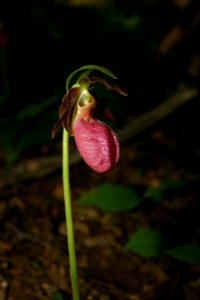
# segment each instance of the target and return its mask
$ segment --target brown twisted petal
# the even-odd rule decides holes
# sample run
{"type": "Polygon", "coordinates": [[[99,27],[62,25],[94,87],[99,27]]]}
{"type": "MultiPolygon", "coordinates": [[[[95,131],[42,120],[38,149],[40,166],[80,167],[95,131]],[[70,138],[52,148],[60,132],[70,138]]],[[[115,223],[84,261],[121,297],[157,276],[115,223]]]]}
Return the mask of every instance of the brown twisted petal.
{"type": "Polygon", "coordinates": [[[71,88],[70,91],[63,96],[61,105],[59,109],[59,118],[54,125],[52,131],[51,129],[51,134],[52,138],[54,138],[58,130],[60,125],[62,124],[64,128],[68,131],[69,135],[73,135],[72,125],[74,116],[76,115],[76,111],[77,101],[79,97],[80,93],[80,87],[73,87],[75,88],[71,88]]]}

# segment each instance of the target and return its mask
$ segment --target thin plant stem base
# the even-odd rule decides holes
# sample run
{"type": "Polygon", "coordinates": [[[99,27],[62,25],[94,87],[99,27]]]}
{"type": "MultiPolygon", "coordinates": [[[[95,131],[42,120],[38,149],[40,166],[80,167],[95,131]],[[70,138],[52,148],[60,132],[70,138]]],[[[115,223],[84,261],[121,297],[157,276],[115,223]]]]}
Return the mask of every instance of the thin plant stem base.
{"type": "Polygon", "coordinates": [[[69,171],[69,137],[68,133],[64,128],[63,130],[63,163],[62,161],[63,167],[63,185],[64,195],[65,213],[66,223],[67,233],[68,245],[69,257],[70,271],[72,288],[73,298],[75,300],[79,300],[79,292],[78,283],[77,268],[76,261],[75,248],[74,237],[73,224],[73,220],[71,202],[70,184],[69,171]]]}

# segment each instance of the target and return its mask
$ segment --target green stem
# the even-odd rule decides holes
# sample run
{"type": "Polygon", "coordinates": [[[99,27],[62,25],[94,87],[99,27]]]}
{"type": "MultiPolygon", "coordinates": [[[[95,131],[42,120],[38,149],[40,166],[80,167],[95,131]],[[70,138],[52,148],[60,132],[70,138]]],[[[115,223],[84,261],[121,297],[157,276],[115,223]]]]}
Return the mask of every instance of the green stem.
{"type": "Polygon", "coordinates": [[[70,269],[71,279],[73,298],[75,300],[79,300],[79,296],[78,281],[77,272],[76,259],[74,242],[73,223],[72,213],[71,202],[70,189],[69,168],[69,138],[68,133],[64,128],[63,131],[63,184],[64,194],[65,212],[67,231],[68,245],[69,259],[70,269]]]}

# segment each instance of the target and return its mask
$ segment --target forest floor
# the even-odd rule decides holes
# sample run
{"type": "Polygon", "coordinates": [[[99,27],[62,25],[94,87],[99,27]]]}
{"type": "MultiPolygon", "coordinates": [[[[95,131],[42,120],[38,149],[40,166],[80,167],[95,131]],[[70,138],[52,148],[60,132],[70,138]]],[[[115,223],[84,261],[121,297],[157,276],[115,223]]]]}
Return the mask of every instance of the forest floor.
{"type": "MultiPolygon", "coordinates": [[[[97,174],[91,170],[81,161],[71,166],[70,173],[76,249],[81,299],[90,300],[107,300],[111,299],[122,300],[196,300],[200,299],[200,265],[183,262],[164,256],[158,259],[147,258],[125,251],[124,245],[132,233],[141,226],[153,227],[161,231],[172,245],[184,243],[200,243],[199,192],[199,161],[200,151],[198,139],[199,130],[195,125],[199,118],[195,115],[195,107],[200,106],[195,101],[186,105],[177,112],[140,137],[125,143],[121,144],[121,157],[116,169],[107,174],[101,175],[97,174]],[[140,193],[145,187],[158,185],[165,178],[173,178],[183,180],[189,183],[185,189],[167,194],[158,206],[147,201],[138,209],[129,212],[111,213],[103,212],[94,207],[79,206],[76,200],[85,192],[103,182],[121,183],[135,187],[140,193]]],[[[0,191],[0,300],[46,300],[72,299],[69,274],[69,267],[65,223],[61,169],[43,177],[21,181],[3,186],[0,191]]]]}

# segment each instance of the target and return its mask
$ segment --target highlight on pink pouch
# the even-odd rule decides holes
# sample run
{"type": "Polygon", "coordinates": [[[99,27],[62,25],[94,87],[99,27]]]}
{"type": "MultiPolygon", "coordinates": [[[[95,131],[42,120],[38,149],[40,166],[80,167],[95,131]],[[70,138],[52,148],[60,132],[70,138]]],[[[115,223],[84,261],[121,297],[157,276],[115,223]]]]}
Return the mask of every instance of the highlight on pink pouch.
{"type": "Polygon", "coordinates": [[[113,169],[116,165],[120,157],[120,146],[116,131],[114,128],[117,127],[115,118],[103,100],[99,100],[99,98],[92,95],[91,88],[97,83],[103,85],[106,89],[111,90],[127,97],[127,93],[120,87],[112,83],[112,84],[102,77],[91,76],[91,71],[96,70],[116,80],[116,76],[104,67],[93,65],[88,66],[85,66],[73,72],[67,79],[67,92],[64,96],[59,111],[59,119],[55,124],[51,132],[52,138],[54,137],[58,130],[60,123],[67,130],[70,136],[74,136],[75,142],[80,155],[88,166],[98,173],[104,173],[113,169]],[[73,76],[78,74],[76,73],[81,73],[75,83],[70,86],[73,76]],[[103,121],[97,118],[99,111],[103,117],[103,121]]]}

